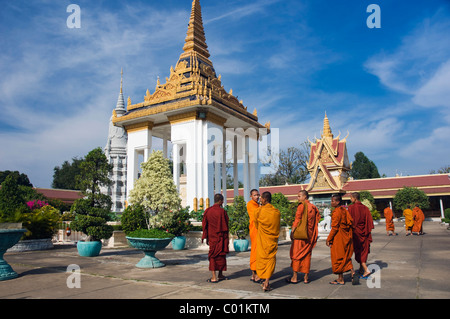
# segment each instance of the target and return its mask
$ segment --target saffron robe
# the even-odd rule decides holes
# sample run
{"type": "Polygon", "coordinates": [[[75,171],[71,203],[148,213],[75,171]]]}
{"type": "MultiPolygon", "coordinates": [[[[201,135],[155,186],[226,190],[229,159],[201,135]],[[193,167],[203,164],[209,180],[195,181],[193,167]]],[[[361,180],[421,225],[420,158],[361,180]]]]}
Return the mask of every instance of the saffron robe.
{"type": "Polygon", "coordinates": [[[335,208],[332,214],[331,230],[327,239],[332,245],[330,248],[332,269],[333,273],[340,274],[353,269],[352,261],[353,249],[353,233],[352,229],[353,223],[353,219],[347,210],[344,207],[340,206],[335,208]]]}
{"type": "Polygon", "coordinates": [[[251,244],[250,261],[250,268],[252,271],[256,271],[256,257],[257,237],[257,230],[255,226],[255,219],[254,214],[255,210],[259,208],[260,207],[258,203],[253,200],[250,200],[247,204],[247,210],[249,217],[249,232],[251,244]]]}
{"type": "Polygon", "coordinates": [[[255,262],[257,275],[262,279],[269,279],[272,275],[275,269],[276,261],[276,255],[278,248],[278,242],[280,231],[280,212],[272,204],[268,203],[254,210],[255,219],[254,220],[257,231],[256,264],[255,262]]]}
{"type": "Polygon", "coordinates": [[[410,230],[414,224],[413,215],[413,213],[411,209],[408,208],[403,211],[403,215],[405,218],[405,228],[406,230],[410,230]]]}
{"type": "Polygon", "coordinates": [[[415,207],[413,210],[413,218],[414,222],[412,230],[412,232],[422,232],[423,230],[422,231],[423,222],[425,218],[423,211],[418,207],[415,207]]]}
{"type": "Polygon", "coordinates": [[[384,210],[384,215],[386,223],[386,231],[394,231],[395,229],[394,223],[393,220],[393,212],[391,208],[390,207],[386,207],[384,210]]]}
{"type": "Polygon", "coordinates": [[[298,240],[296,239],[292,240],[290,251],[291,265],[293,271],[305,273],[309,273],[311,262],[312,250],[316,245],[318,237],[318,223],[320,220],[320,214],[316,206],[311,203],[307,200],[298,205],[295,218],[292,227],[292,229],[296,228],[301,220],[304,209],[304,205],[307,205],[307,212],[308,216],[307,220],[308,230],[308,240],[298,240]]]}
{"type": "Polygon", "coordinates": [[[203,230],[202,239],[208,239],[209,249],[208,257],[209,263],[209,270],[214,271],[227,271],[226,255],[229,251],[229,239],[228,216],[225,210],[217,204],[212,205],[214,206],[208,208],[204,213],[202,223],[202,228],[203,230]]]}
{"type": "Polygon", "coordinates": [[[374,229],[373,219],[371,214],[368,208],[359,201],[357,201],[349,206],[348,210],[350,214],[353,219],[353,245],[355,256],[355,260],[359,263],[367,263],[368,254],[370,253],[370,244],[372,241],[371,230],[374,229]]]}

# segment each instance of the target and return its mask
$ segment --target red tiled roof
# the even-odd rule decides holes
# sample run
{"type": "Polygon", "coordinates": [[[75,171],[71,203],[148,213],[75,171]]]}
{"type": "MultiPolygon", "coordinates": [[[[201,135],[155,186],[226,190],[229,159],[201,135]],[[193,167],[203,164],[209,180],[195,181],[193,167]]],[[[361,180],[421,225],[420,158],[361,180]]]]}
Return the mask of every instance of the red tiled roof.
{"type": "Polygon", "coordinates": [[[83,196],[80,191],[76,190],[55,189],[39,188],[34,188],[37,192],[42,194],[46,197],[50,199],[58,199],[66,203],[72,203],[77,199],[82,198],[83,196]]]}
{"type": "MultiPolygon", "coordinates": [[[[439,195],[450,196],[450,177],[446,174],[434,174],[432,175],[427,175],[385,178],[358,180],[353,180],[349,181],[344,185],[343,189],[347,194],[351,192],[368,191],[376,198],[393,198],[398,190],[404,187],[416,187],[420,189],[430,196],[437,196],[439,195]]],[[[272,193],[282,192],[289,199],[294,200],[299,190],[306,189],[307,184],[296,184],[294,185],[286,185],[278,186],[260,187],[260,192],[269,191],[272,193]]],[[[331,189],[321,189],[319,190],[310,190],[310,195],[319,194],[334,193],[335,191],[331,189]]],[[[227,198],[233,198],[233,189],[227,190],[227,198]]],[[[239,189],[239,195],[243,195],[243,189],[239,189]]],[[[345,197],[350,195],[345,195],[345,197]]]]}

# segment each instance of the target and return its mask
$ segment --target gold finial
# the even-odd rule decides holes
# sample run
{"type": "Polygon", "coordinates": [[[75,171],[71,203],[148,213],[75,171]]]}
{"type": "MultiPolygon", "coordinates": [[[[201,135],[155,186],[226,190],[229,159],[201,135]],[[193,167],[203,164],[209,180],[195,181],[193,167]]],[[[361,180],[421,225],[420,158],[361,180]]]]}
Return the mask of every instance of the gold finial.
{"type": "Polygon", "coordinates": [[[325,113],[324,124],[323,128],[322,137],[333,137],[333,134],[332,134],[328,118],[327,119],[326,111],[325,113]]]}
{"type": "Polygon", "coordinates": [[[253,112],[253,115],[257,116],[257,109],[255,108],[253,112]]]}
{"type": "Polygon", "coordinates": [[[127,107],[131,106],[131,99],[132,98],[128,97],[127,102],[127,107]]]}
{"type": "Polygon", "coordinates": [[[123,93],[123,68],[121,68],[121,78],[120,89],[120,93],[123,93]]]}
{"type": "Polygon", "coordinates": [[[209,58],[210,54],[207,48],[205,36],[202,19],[201,8],[199,0],[193,0],[192,5],[191,14],[188,26],[187,34],[185,40],[185,44],[183,48],[184,52],[196,52],[200,54],[206,58],[209,58]]]}

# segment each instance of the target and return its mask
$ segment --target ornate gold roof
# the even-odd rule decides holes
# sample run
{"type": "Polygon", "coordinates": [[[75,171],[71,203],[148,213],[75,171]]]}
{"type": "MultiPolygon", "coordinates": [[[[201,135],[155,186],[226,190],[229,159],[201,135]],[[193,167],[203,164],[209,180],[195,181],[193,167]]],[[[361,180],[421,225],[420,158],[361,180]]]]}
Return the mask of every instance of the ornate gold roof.
{"type": "Polygon", "coordinates": [[[325,112],[325,114],[323,129],[321,139],[316,139],[315,142],[310,142],[311,144],[310,158],[307,167],[310,173],[311,178],[307,190],[316,189],[331,189],[339,192],[349,177],[347,171],[350,170],[350,166],[347,153],[346,142],[347,137],[340,141],[340,135],[334,139],[331,129],[329,121],[325,112]]]}
{"type": "Polygon", "coordinates": [[[221,75],[217,76],[212,63],[209,59],[209,52],[206,43],[199,0],[193,0],[189,23],[183,51],[175,67],[170,67],[170,74],[162,84],[159,77],[153,94],[147,88],[143,102],[132,104],[131,98],[128,98],[127,113],[122,116],[113,118],[113,124],[122,125],[128,122],[143,117],[193,106],[211,106],[240,119],[253,126],[264,128],[262,124],[258,123],[257,112],[250,113],[244,105],[233,94],[232,90],[226,91],[221,82],[221,75]]]}

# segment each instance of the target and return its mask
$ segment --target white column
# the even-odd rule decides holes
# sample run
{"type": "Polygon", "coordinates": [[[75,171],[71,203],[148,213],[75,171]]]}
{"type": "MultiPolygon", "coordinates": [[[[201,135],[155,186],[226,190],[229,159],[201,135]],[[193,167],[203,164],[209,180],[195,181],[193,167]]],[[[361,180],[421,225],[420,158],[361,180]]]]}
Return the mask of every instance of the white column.
{"type": "Polygon", "coordinates": [[[144,161],[145,163],[148,159],[151,153],[152,143],[152,130],[150,129],[149,128],[146,132],[146,137],[145,135],[146,140],[146,144],[144,147],[144,161]]]}
{"type": "Polygon", "coordinates": [[[214,150],[215,150],[214,159],[214,194],[222,192],[221,191],[221,170],[219,157],[221,157],[220,151],[219,149],[219,145],[215,145],[214,150]]]}
{"type": "Polygon", "coordinates": [[[180,174],[179,170],[180,166],[179,157],[179,144],[174,142],[172,150],[173,162],[173,176],[174,182],[176,186],[178,193],[180,190],[179,185],[180,187],[179,178],[180,174]]]}
{"type": "Polygon", "coordinates": [[[222,149],[222,194],[224,198],[224,207],[227,203],[227,186],[226,182],[227,178],[226,173],[226,138],[225,129],[223,129],[223,133],[222,146],[221,151],[222,149]]]}
{"type": "Polygon", "coordinates": [[[441,218],[445,218],[444,212],[443,201],[441,196],[440,201],[440,206],[441,214],[441,218]]]}
{"type": "Polygon", "coordinates": [[[245,150],[243,155],[244,157],[243,170],[243,174],[244,194],[244,198],[247,203],[250,199],[250,196],[249,191],[250,193],[249,176],[249,138],[248,136],[244,136],[244,141],[243,139],[244,144],[244,148],[245,150]]]}
{"type": "Polygon", "coordinates": [[[234,189],[233,198],[239,195],[238,188],[239,184],[238,183],[238,163],[237,159],[238,155],[237,148],[237,136],[234,136],[233,139],[232,148],[233,146],[233,173],[234,185],[234,189]]]}

